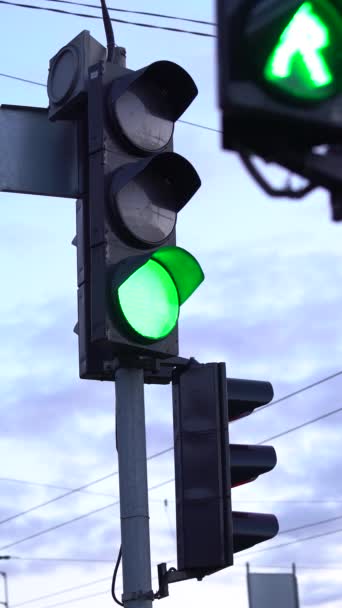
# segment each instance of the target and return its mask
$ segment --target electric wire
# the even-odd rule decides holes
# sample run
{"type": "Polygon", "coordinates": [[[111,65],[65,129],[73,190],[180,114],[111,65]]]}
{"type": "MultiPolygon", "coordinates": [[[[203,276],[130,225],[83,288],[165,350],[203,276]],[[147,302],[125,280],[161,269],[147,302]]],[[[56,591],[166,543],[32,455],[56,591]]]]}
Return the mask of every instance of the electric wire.
{"type": "MultiPolygon", "coordinates": [[[[41,487],[48,488],[63,490],[74,490],[69,487],[39,482],[25,480],[14,478],[4,477],[0,477],[0,481],[11,482],[19,484],[23,484],[41,487]]],[[[113,494],[96,492],[90,492],[84,489],[81,490],[79,489],[80,492],[89,494],[95,496],[103,496],[113,498],[113,494]]],[[[97,483],[97,480],[90,483],[93,484],[97,483]]],[[[110,474],[114,476],[114,473],[110,474]]]]}
{"type": "Polygon", "coordinates": [[[261,445],[277,438],[283,437],[284,436],[299,429],[303,428],[316,422],[323,419],[331,416],[342,411],[342,407],[335,410],[326,413],[318,417],[305,422],[305,423],[298,425],[287,430],[276,435],[274,435],[258,443],[257,445],[261,445]]]}
{"type": "Polygon", "coordinates": [[[42,507],[46,506],[73,494],[86,488],[101,482],[116,475],[118,475],[118,471],[115,472],[104,476],[100,478],[74,489],[71,489],[64,493],[59,495],[58,496],[27,509],[6,518],[0,521],[0,525],[4,524],[17,518],[21,516],[25,515],[42,507]]]}
{"type": "Polygon", "coordinates": [[[5,559],[3,558],[25,561],[51,561],[68,562],[103,563],[111,563],[114,561],[111,559],[78,558],[60,557],[37,557],[17,556],[13,555],[5,556],[0,555],[0,559],[5,559]]]}
{"type": "Polygon", "coordinates": [[[54,592],[26,600],[22,602],[15,604],[11,604],[11,608],[17,608],[24,605],[44,599],[46,599],[72,591],[73,591],[102,582],[110,580],[108,576],[99,578],[89,582],[70,587],[54,592]]]}
{"type": "MultiPolygon", "coordinates": [[[[116,8],[112,7],[108,7],[108,11],[113,12],[117,12],[149,16],[168,19],[172,20],[176,20],[193,23],[207,25],[212,26],[216,26],[217,24],[211,21],[201,20],[169,15],[143,11],[139,11],[128,9],[116,8]]],[[[94,4],[90,4],[79,2],[75,2],[71,0],[46,0],[44,1],[51,2],[63,3],[72,5],[88,7],[98,9],[98,5],[94,4]]]]}
{"type": "MultiPolygon", "coordinates": [[[[308,499],[293,500],[291,499],[280,499],[258,500],[251,500],[240,499],[235,502],[242,503],[278,503],[276,502],[287,504],[319,504],[342,503],[342,500],[332,497],[324,500],[308,499]]],[[[16,478],[0,477],[0,481],[11,482],[21,484],[50,488],[72,490],[72,488],[50,484],[18,479],[16,478]]],[[[81,492],[89,494],[91,496],[102,496],[111,498],[118,501],[118,497],[113,496],[113,494],[96,492],[89,492],[86,490],[78,490],[81,492]]],[[[150,498],[148,502],[163,503],[165,499],[156,499],[150,498]]],[[[168,502],[171,503],[176,502],[168,497],[168,502]]],[[[151,459],[157,455],[152,455],[147,459],[151,459]]],[[[97,483],[97,480],[96,480],[90,483],[97,483]]],[[[54,500],[58,500],[57,496],[54,500]]],[[[110,475],[116,474],[114,473],[110,475]]],[[[37,504],[36,508],[38,508],[37,504]]]]}
{"type": "MultiPolygon", "coordinates": [[[[68,600],[44,607],[42,608],[56,608],[60,606],[85,599],[87,599],[101,595],[108,594],[108,590],[106,590],[106,591],[94,593],[89,595],[83,596],[77,598],[73,598],[68,600]]],[[[153,576],[151,580],[153,581],[157,579],[157,576],[153,576]]],[[[13,605],[13,608],[15,608],[15,605],[13,605]]]]}
{"type": "Polygon", "coordinates": [[[107,44],[107,62],[112,64],[114,60],[115,48],[115,41],[113,29],[106,3],[106,0],[100,0],[101,4],[102,15],[102,19],[104,24],[105,31],[107,44]]]}
{"type": "MultiPolygon", "coordinates": [[[[45,501],[27,509],[8,517],[0,522],[0,526],[1,525],[40,508],[58,501],[72,494],[77,492],[108,479],[114,476],[118,475],[118,470],[114,472],[106,475],[101,478],[92,481],[77,488],[68,490],[68,491],[49,500],[45,501]]],[[[146,460],[152,460],[169,451],[170,451],[170,447],[168,449],[157,452],[149,456],[146,460]]],[[[106,496],[112,497],[112,495],[103,494],[106,496]]],[[[5,478],[0,478],[0,479],[7,479],[5,478]]],[[[113,503],[117,505],[117,502],[113,503]]]]}
{"type": "MultiPolygon", "coordinates": [[[[161,26],[145,23],[134,22],[112,17],[109,19],[113,22],[135,26],[160,30],[168,31],[176,33],[181,33],[211,38],[216,38],[217,35],[203,32],[186,30],[167,26],[161,26]]],[[[23,8],[47,11],[67,15],[96,19],[102,19],[102,17],[93,14],[79,13],[68,11],[62,9],[52,8],[7,1],[9,0],[0,0],[0,4],[23,8]]]]}
{"type": "MultiPolygon", "coordinates": [[[[66,593],[70,591],[74,591],[88,586],[96,584],[100,582],[112,580],[112,577],[107,577],[96,579],[92,581],[86,583],[71,587],[65,588],[56,592],[54,592],[41,596],[29,599],[15,604],[11,604],[11,608],[18,608],[21,606],[38,601],[66,593]]],[[[167,563],[170,563],[176,560],[175,556],[171,559],[166,560],[162,560],[167,563]]],[[[157,563],[154,563],[153,566],[157,566],[157,563]]],[[[157,577],[153,577],[152,580],[153,580],[157,577]]]]}
{"type": "Polygon", "coordinates": [[[28,83],[44,87],[48,86],[44,84],[39,82],[26,79],[3,73],[0,73],[0,76],[28,83]]]}
{"type": "MultiPolygon", "coordinates": [[[[42,507],[57,501],[78,491],[82,488],[88,487],[108,478],[118,474],[118,471],[107,475],[97,480],[90,482],[56,497],[13,515],[0,522],[0,524],[7,522],[27,513],[32,512],[42,507]]],[[[262,441],[257,443],[256,445],[262,445],[268,442],[310,425],[316,422],[336,414],[342,411],[342,407],[341,407],[321,415],[315,418],[290,428],[282,432],[267,438],[262,441]]],[[[147,460],[151,460],[171,451],[173,451],[173,446],[170,447],[155,453],[148,457],[147,460]]],[[[171,478],[171,480],[159,483],[157,487],[161,487],[175,480],[171,478]]],[[[119,501],[117,501],[99,509],[102,510],[111,506],[117,505],[119,501]]],[[[1,550],[15,545],[8,545],[4,547],[0,547],[1,550]]],[[[68,522],[56,525],[60,527],[67,524],[68,522]]],[[[79,516],[75,519],[80,519],[86,516],[86,515],[79,516]]],[[[55,529],[54,527],[47,529],[47,531],[55,529]]],[[[98,509],[89,513],[96,513],[98,509]]],[[[69,520],[71,522],[77,520],[69,520]]],[[[307,389],[303,388],[302,391],[307,389]]],[[[298,394],[299,390],[295,393],[298,394]]],[[[281,399],[284,400],[285,396],[281,399]]]]}
{"type": "MultiPolygon", "coordinates": [[[[311,536],[297,539],[278,545],[276,545],[269,547],[265,547],[262,549],[250,552],[248,550],[248,554],[254,554],[262,552],[276,549],[281,548],[302,542],[319,538],[331,535],[342,532],[342,528],[340,528],[335,530],[326,532],[311,536]]],[[[245,558],[245,556],[238,555],[237,558],[245,558]]]]}
{"type": "MultiPolygon", "coordinates": [[[[270,441],[283,436],[312,424],[318,421],[336,414],[342,411],[342,407],[329,412],[284,431],[276,435],[271,436],[256,444],[257,445],[262,445],[270,441]]],[[[41,503],[23,511],[9,517],[4,520],[0,521],[1,525],[16,518],[38,509],[42,507],[57,501],[76,492],[80,489],[77,488],[45,502],[41,503]]],[[[175,448],[171,447],[154,454],[147,458],[148,461],[162,454],[172,451],[175,448]]],[[[111,506],[119,504],[119,499],[117,501],[106,506],[89,513],[95,513],[111,506]]],[[[118,474],[118,470],[100,479],[100,481],[107,478],[118,474]]],[[[174,479],[159,483],[157,487],[161,487],[166,484],[171,483],[174,479]]],[[[80,487],[88,487],[93,484],[98,483],[99,479],[80,487]]],[[[87,514],[76,517],[78,518],[69,521],[75,521],[78,519],[82,519],[87,514]]],[[[0,548],[2,550],[15,545],[8,545],[0,548]]],[[[57,528],[67,524],[68,522],[56,525],[57,528]]],[[[55,527],[51,527],[47,531],[55,529],[55,527]]]]}
{"type": "MultiPolygon", "coordinates": [[[[31,535],[25,537],[7,545],[0,547],[0,551],[1,551],[19,544],[26,541],[40,536],[51,531],[58,529],[76,521],[79,521],[94,514],[105,510],[111,507],[119,505],[120,500],[82,514],[71,519],[42,530],[31,535]]],[[[175,481],[171,479],[156,484],[148,489],[150,491],[157,489],[173,481],[175,481]]]]}
{"type": "MultiPolygon", "coordinates": [[[[53,593],[48,595],[30,599],[30,600],[16,604],[11,604],[12,608],[18,608],[23,605],[29,603],[43,599],[47,599],[54,596],[67,592],[71,590],[76,590],[84,587],[88,585],[95,584],[97,582],[83,584],[70,588],[53,593]]],[[[321,566],[317,565],[308,565],[296,564],[296,571],[307,569],[309,570],[314,569],[325,570],[329,571],[340,570],[342,567],[342,565],[325,565],[321,566]]],[[[104,591],[103,592],[99,592],[87,596],[83,596],[79,598],[70,599],[65,602],[59,603],[54,605],[54,607],[59,606],[65,603],[70,603],[74,601],[78,601],[82,599],[87,599],[91,597],[94,597],[108,593],[108,591],[104,591]]],[[[259,565],[253,566],[259,569],[263,568],[276,569],[289,569],[289,565],[259,565]]],[[[239,564],[234,564],[234,568],[245,568],[245,565],[239,564]]],[[[153,577],[152,580],[156,580],[156,577],[153,577]]],[[[53,608],[53,606],[50,606],[46,608],[53,608]]],[[[105,580],[109,580],[108,576],[105,580]]],[[[168,561],[174,561],[173,559],[168,561]]]]}
{"type": "Polygon", "coordinates": [[[256,413],[264,410],[267,408],[293,397],[321,384],[326,382],[342,374],[342,370],[335,373],[325,377],[300,389],[288,394],[269,403],[257,409],[252,413],[256,413]]]}
{"type": "MultiPolygon", "coordinates": [[[[82,519],[111,507],[119,504],[119,501],[114,502],[71,519],[55,525],[26,537],[25,537],[7,545],[0,547],[0,550],[4,550],[28,540],[30,540],[46,533],[62,527],[69,524],[82,519]]],[[[269,437],[256,445],[261,445],[275,438],[280,437],[307,426],[322,419],[342,411],[342,407],[337,409],[323,415],[291,428],[275,436],[269,437]]],[[[149,491],[159,488],[174,481],[174,477],[172,479],[161,482],[149,488],[149,491]]],[[[165,453],[174,449],[172,447],[162,451],[165,453]]]]}
{"type": "Polygon", "coordinates": [[[108,595],[108,588],[107,590],[100,592],[98,592],[91,594],[67,600],[50,605],[45,607],[45,606],[42,608],[56,608],[63,605],[69,604],[74,602],[78,602],[84,600],[96,597],[103,595],[108,595]]]}
{"type": "MultiPolygon", "coordinates": [[[[8,556],[8,558],[32,561],[36,560],[49,561],[56,561],[79,562],[94,562],[112,563],[112,560],[88,559],[66,558],[31,558],[16,556],[8,556]]],[[[280,531],[277,536],[290,533],[308,528],[317,526],[321,525],[342,519],[342,515],[321,520],[307,524],[302,524],[302,525],[280,531]]],[[[255,502],[254,500],[249,502],[255,502]]],[[[173,479],[169,481],[174,481],[173,479]]]]}
{"type": "Polygon", "coordinates": [[[334,517],[310,523],[311,524],[305,524],[295,527],[283,530],[279,531],[277,535],[277,536],[290,533],[319,525],[321,525],[342,519],[342,515],[341,515],[334,517]]]}
{"type": "Polygon", "coordinates": [[[122,555],[122,545],[120,545],[120,547],[115,566],[112,578],[112,582],[111,589],[112,597],[116,603],[122,606],[124,605],[117,597],[115,592],[115,588],[117,573],[120,563],[122,555]]]}

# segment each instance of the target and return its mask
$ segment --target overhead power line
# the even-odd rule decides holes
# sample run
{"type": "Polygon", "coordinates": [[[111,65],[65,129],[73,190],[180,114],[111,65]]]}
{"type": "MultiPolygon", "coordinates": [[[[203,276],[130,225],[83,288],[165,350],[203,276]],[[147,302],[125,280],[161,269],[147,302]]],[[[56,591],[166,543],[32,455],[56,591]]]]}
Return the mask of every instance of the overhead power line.
{"type": "MultiPolygon", "coordinates": [[[[48,598],[92,585],[105,580],[109,581],[111,579],[107,577],[101,579],[97,579],[91,582],[68,588],[53,593],[28,600],[16,604],[12,604],[12,608],[18,608],[23,605],[44,599],[48,599],[48,598]]],[[[309,570],[314,569],[330,571],[341,570],[342,565],[308,565],[296,564],[296,570],[309,570]]],[[[83,596],[50,606],[48,608],[55,608],[65,603],[71,603],[74,601],[78,601],[92,597],[95,597],[109,592],[107,591],[103,592],[99,592],[87,596],[83,596]]],[[[283,569],[290,570],[288,565],[273,565],[258,565],[254,568],[263,569],[283,569]]],[[[234,564],[234,568],[245,568],[245,565],[234,564]]],[[[168,561],[170,562],[176,560],[174,559],[168,561]]],[[[157,579],[154,576],[152,580],[157,579]]]]}
{"type": "Polygon", "coordinates": [[[30,599],[24,601],[16,604],[11,604],[11,608],[15,608],[34,602],[39,601],[43,599],[47,599],[65,593],[76,590],[99,583],[99,582],[108,581],[111,579],[107,576],[105,577],[99,578],[89,582],[82,584],[66,588],[59,591],[47,594],[30,599]]]}
{"type": "MultiPolygon", "coordinates": [[[[75,521],[79,520],[106,509],[112,506],[119,504],[119,501],[116,502],[94,510],[71,519],[51,527],[7,545],[0,547],[0,551],[9,548],[27,540],[34,538],[50,531],[57,529],[75,521]]],[[[342,407],[337,409],[323,415],[291,428],[275,436],[269,437],[256,445],[261,445],[277,437],[280,437],[302,428],[329,416],[342,411],[342,407]]],[[[174,481],[174,477],[172,479],[159,483],[148,489],[150,490],[154,490],[174,481]]],[[[162,453],[164,454],[173,450],[173,446],[149,457],[149,459],[153,458],[162,453]]]]}
{"type": "MultiPolygon", "coordinates": [[[[109,581],[112,580],[112,575],[109,579],[108,575],[107,577],[95,579],[92,581],[82,584],[77,585],[72,587],[65,588],[56,592],[54,592],[41,596],[29,599],[19,603],[15,604],[11,604],[11,608],[17,608],[24,605],[52,597],[63,594],[68,592],[73,591],[105,581],[109,581]]],[[[164,560],[167,564],[175,561],[176,559],[174,556],[172,559],[164,560]]],[[[158,562],[152,565],[156,566],[158,562]]],[[[158,577],[153,577],[152,581],[153,580],[158,577]]]]}
{"type": "MultiPolygon", "coordinates": [[[[108,12],[119,12],[123,13],[136,14],[146,16],[150,16],[160,18],[164,18],[172,20],[176,20],[193,23],[207,25],[212,26],[216,26],[217,24],[213,22],[209,21],[168,15],[150,12],[127,9],[108,7],[108,12]]],[[[100,5],[94,4],[90,4],[78,2],[75,2],[71,0],[46,0],[44,1],[53,2],[64,3],[78,6],[91,7],[89,8],[101,9],[100,5]]]]}
{"type": "MultiPolygon", "coordinates": [[[[8,522],[12,520],[36,510],[40,508],[48,505],[79,491],[83,491],[84,489],[108,479],[114,476],[118,475],[118,471],[116,471],[94,480],[74,489],[68,489],[68,491],[53,498],[47,501],[38,504],[28,509],[22,511],[4,519],[0,521],[0,525],[8,522]]],[[[147,461],[158,457],[169,451],[174,448],[168,448],[168,449],[157,452],[147,457],[147,461]]],[[[105,494],[105,496],[111,496],[106,494],[105,494]]],[[[117,502],[112,504],[118,504],[117,502]]],[[[163,481],[162,485],[165,483],[163,481]]]]}
{"type": "MultiPolygon", "coordinates": [[[[254,554],[265,551],[284,547],[293,544],[306,541],[337,533],[342,531],[342,528],[337,530],[331,531],[308,537],[296,539],[287,543],[283,543],[279,545],[268,547],[264,547],[256,551],[248,552],[254,554]]],[[[73,590],[92,585],[107,579],[106,577],[101,579],[96,579],[88,583],[58,591],[48,595],[42,596],[13,605],[13,608],[29,603],[61,594],[73,590]]],[[[300,526],[282,531],[278,534],[283,534],[304,529],[306,528],[324,524],[342,518],[342,515],[337,517],[323,520],[309,524],[305,524],[300,526]]],[[[49,608],[55,608],[55,607],[71,601],[77,601],[83,599],[87,599],[83,596],[77,599],[68,601],[49,606],[49,608]]],[[[95,597],[95,595],[101,595],[101,593],[91,595],[86,597],[95,597]]],[[[95,560],[99,562],[103,560],[95,560]]]]}
{"type": "Polygon", "coordinates": [[[118,471],[104,476],[103,477],[78,487],[74,489],[71,489],[64,493],[59,495],[58,496],[27,509],[8,517],[0,521],[0,525],[1,525],[19,517],[26,514],[55,502],[72,494],[78,492],[103,481],[118,474],[118,471]]]}
{"type": "MultiPolygon", "coordinates": [[[[10,559],[25,561],[49,561],[72,562],[77,562],[100,563],[113,563],[113,559],[102,559],[82,558],[78,558],[62,557],[64,558],[56,557],[37,557],[15,556],[11,555],[7,557],[10,559]]],[[[0,560],[2,557],[0,555],[0,560]]]]}
{"type": "MultiPolygon", "coordinates": [[[[118,470],[101,478],[88,483],[75,489],[71,490],[48,501],[39,504],[11,516],[0,522],[2,524],[52,503],[97,483],[118,474],[118,470]]],[[[290,428],[283,432],[268,438],[258,443],[257,445],[261,445],[267,443],[272,440],[283,436],[312,424],[318,421],[333,415],[342,411],[342,407],[335,410],[331,411],[297,426],[290,428]]],[[[173,450],[175,448],[171,447],[151,455],[146,459],[150,460],[173,450]]],[[[87,516],[87,513],[71,520],[50,528],[46,530],[46,532],[57,528],[87,516]]],[[[45,532],[43,530],[42,532],[26,538],[13,544],[7,545],[0,548],[2,550],[29,539],[41,534],[45,532]]],[[[89,514],[96,513],[106,508],[119,504],[119,500],[99,509],[89,512],[89,514]]],[[[155,489],[174,481],[174,477],[173,479],[158,484],[150,489],[155,489]]]]}
{"type": "Polygon", "coordinates": [[[301,530],[319,525],[321,525],[332,522],[337,520],[342,519],[342,515],[334,517],[323,520],[317,521],[309,524],[305,524],[295,527],[280,531],[277,536],[294,532],[295,531],[301,530]]]}
{"type": "Polygon", "coordinates": [[[0,76],[16,80],[32,84],[45,87],[45,89],[47,85],[44,84],[39,82],[26,79],[3,73],[0,73],[0,76]]]}
{"type": "MultiPolygon", "coordinates": [[[[47,85],[46,84],[36,81],[34,81],[30,80],[4,73],[0,73],[0,76],[32,84],[39,86],[45,87],[46,89],[47,85]]],[[[222,131],[218,129],[204,125],[180,119],[178,122],[206,130],[222,134],[222,131]]],[[[0,0],[0,4],[1,2],[3,0],[0,0]]]]}
{"type": "Polygon", "coordinates": [[[269,407],[279,403],[283,401],[306,391],[310,389],[328,381],[342,374],[342,370],[335,373],[306,386],[306,387],[300,389],[273,401],[257,409],[254,413],[259,412],[269,407]]]}
{"type": "MultiPolygon", "coordinates": [[[[4,477],[0,477],[0,481],[11,482],[19,484],[23,484],[35,486],[55,489],[64,490],[73,490],[73,488],[57,485],[39,482],[24,480],[19,479],[15,478],[4,477]]],[[[78,491],[89,494],[93,496],[103,496],[113,498],[113,494],[104,493],[88,491],[84,489],[78,491]]],[[[87,485],[95,484],[98,481],[96,480],[87,485]]],[[[115,475],[113,473],[109,475],[115,475]]]]}
{"type": "Polygon", "coordinates": [[[298,425],[276,435],[274,435],[258,443],[257,445],[261,445],[277,438],[279,438],[297,430],[305,427],[325,418],[326,418],[342,411],[342,407],[324,414],[320,416],[310,420],[302,424],[298,425]]]}
{"type": "MultiPolygon", "coordinates": [[[[0,547],[0,551],[4,550],[17,545],[28,540],[35,538],[51,531],[58,529],[76,521],[80,521],[80,520],[105,510],[111,507],[118,505],[120,501],[117,501],[96,509],[83,514],[45,529],[11,543],[4,546],[0,547]]],[[[172,479],[157,484],[149,488],[149,491],[152,491],[161,487],[173,481],[172,479]]]]}
{"type": "Polygon", "coordinates": [[[109,589],[104,590],[106,591],[99,592],[76,598],[71,599],[44,607],[42,608],[58,608],[56,607],[80,601],[92,598],[97,597],[101,595],[109,595],[110,593],[109,589]]]}
{"type": "MultiPolygon", "coordinates": [[[[118,474],[118,470],[101,478],[94,480],[75,489],[71,489],[61,495],[20,512],[9,517],[4,520],[0,521],[0,524],[5,523],[9,521],[57,501],[65,497],[89,487],[118,474]]],[[[270,441],[283,436],[312,424],[318,421],[331,416],[342,411],[342,408],[338,408],[301,424],[286,430],[276,435],[270,436],[257,444],[260,445],[267,443],[270,441]]],[[[337,376],[341,374],[341,371],[322,379],[303,388],[291,393],[272,403],[273,404],[283,401],[309,389],[337,376]]],[[[146,460],[151,460],[160,456],[173,450],[172,445],[171,447],[150,455],[146,460]]],[[[112,506],[119,503],[115,502],[107,506],[112,506]]],[[[164,483],[170,483],[174,479],[164,483]]]]}
{"type": "MultiPolygon", "coordinates": [[[[203,32],[187,30],[165,26],[161,26],[145,23],[133,22],[117,18],[111,18],[112,23],[113,22],[154,29],[168,31],[178,33],[182,33],[211,38],[216,38],[216,35],[203,32]]],[[[14,2],[10,2],[6,0],[0,0],[0,4],[23,8],[26,8],[36,10],[40,10],[62,14],[75,16],[94,19],[98,19],[102,20],[102,16],[92,14],[78,13],[55,8],[51,8],[14,2]]]]}
{"type": "MultiPolygon", "coordinates": [[[[250,552],[247,554],[256,554],[265,551],[273,550],[281,548],[302,542],[327,536],[342,532],[342,528],[340,528],[335,530],[326,532],[320,534],[314,535],[307,537],[301,538],[278,545],[276,545],[269,547],[265,547],[265,548],[250,552]]],[[[245,555],[238,555],[237,558],[245,558],[246,553],[245,555]]]]}

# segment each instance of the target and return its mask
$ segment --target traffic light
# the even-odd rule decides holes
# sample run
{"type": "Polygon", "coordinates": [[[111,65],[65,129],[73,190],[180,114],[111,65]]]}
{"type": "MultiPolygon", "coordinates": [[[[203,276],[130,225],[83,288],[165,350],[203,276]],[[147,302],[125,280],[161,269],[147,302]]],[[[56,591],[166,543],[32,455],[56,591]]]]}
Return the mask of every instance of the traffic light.
{"type": "MultiPolygon", "coordinates": [[[[81,84],[69,65],[75,53],[59,51],[60,67],[55,65],[49,84],[53,91],[53,74],[66,112],[60,106],[57,113],[50,97],[52,118],[74,118],[77,111],[84,145],[80,153],[85,156],[85,181],[84,196],[77,203],[78,293],[78,321],[80,377],[112,381],[117,356],[133,361],[139,356],[166,358],[178,355],[178,320],[180,308],[205,278],[200,265],[189,251],[176,246],[176,224],[178,212],[188,203],[201,185],[200,178],[191,163],[173,151],[174,124],[197,96],[197,88],[189,74],[178,65],[169,61],[157,61],[137,71],[126,69],[124,49],[116,47],[115,62],[99,60],[89,67],[86,87],[81,84]]],[[[89,57],[97,53],[84,52],[84,41],[77,55],[85,65],[89,57]]]]}
{"type": "Polygon", "coordinates": [[[342,74],[340,68],[340,57],[342,50],[342,4],[336,0],[217,0],[219,84],[220,105],[223,113],[224,148],[238,150],[243,147],[304,174],[306,162],[297,153],[322,144],[339,143],[342,135],[342,74]],[[292,159],[287,152],[292,149],[292,159]]]}
{"type": "Polygon", "coordinates": [[[260,475],[273,469],[276,463],[276,453],[272,446],[229,445],[228,422],[249,414],[256,408],[270,401],[274,397],[271,383],[226,378],[226,368],[224,363],[199,364],[193,361],[186,369],[173,372],[174,443],[178,570],[186,571],[199,578],[218,570],[232,565],[234,553],[274,537],[278,531],[278,523],[275,515],[236,512],[231,509],[231,488],[252,481],[260,475]]]}

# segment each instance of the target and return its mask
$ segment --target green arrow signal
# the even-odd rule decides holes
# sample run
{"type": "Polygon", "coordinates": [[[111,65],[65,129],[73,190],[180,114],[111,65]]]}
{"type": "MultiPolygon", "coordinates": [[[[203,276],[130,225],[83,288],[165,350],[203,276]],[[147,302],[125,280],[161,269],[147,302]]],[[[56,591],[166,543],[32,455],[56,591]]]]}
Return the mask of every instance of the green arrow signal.
{"type": "Polygon", "coordinates": [[[324,21],[315,11],[311,2],[305,2],[296,12],[281,35],[277,44],[268,59],[264,71],[264,76],[270,83],[275,84],[294,96],[305,99],[316,99],[331,95],[330,85],[335,81],[323,51],[331,45],[331,38],[330,29],[324,21]]]}

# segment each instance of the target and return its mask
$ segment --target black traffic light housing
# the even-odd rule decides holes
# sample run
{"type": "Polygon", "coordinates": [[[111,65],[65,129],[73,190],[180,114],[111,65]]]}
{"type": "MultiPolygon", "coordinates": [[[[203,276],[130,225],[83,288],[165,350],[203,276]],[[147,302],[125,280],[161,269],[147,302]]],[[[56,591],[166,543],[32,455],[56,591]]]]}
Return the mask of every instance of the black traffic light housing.
{"type": "MultiPolygon", "coordinates": [[[[257,152],[264,153],[278,145],[295,145],[309,148],[316,145],[338,143],[342,136],[341,104],[342,92],[314,102],[296,99],[272,88],[262,75],[262,69],[280,35],[293,15],[304,2],[297,0],[217,0],[218,44],[219,90],[219,103],[223,111],[224,139],[224,147],[232,149],[246,145],[257,152]]],[[[315,0],[314,4],[322,4],[320,0],[315,0]]]]}
{"type": "Polygon", "coordinates": [[[342,16],[340,3],[335,0],[314,0],[310,3],[323,17],[328,16],[334,29],[333,43],[324,53],[329,53],[329,60],[334,62],[336,85],[329,95],[315,99],[300,99],[270,85],[262,72],[265,62],[291,18],[305,2],[298,0],[217,0],[218,43],[217,50],[219,102],[222,113],[222,142],[223,148],[241,153],[256,154],[268,161],[274,162],[310,180],[313,186],[323,186],[332,192],[333,220],[341,219],[337,202],[341,198],[342,181],[340,168],[342,157],[330,150],[341,142],[342,136],[342,83],[338,61],[341,51],[342,16]],[[323,152],[318,147],[327,146],[323,152]]]}
{"type": "MultiPolygon", "coordinates": [[[[132,273],[151,259],[163,258],[161,263],[169,272],[176,283],[180,304],[193,292],[194,286],[185,294],[179,270],[166,261],[167,248],[176,246],[175,229],[177,214],[199,188],[201,182],[195,170],[187,160],[173,152],[173,131],[174,123],[196,94],[197,90],[190,76],[181,68],[173,63],[159,61],[135,73],[119,65],[101,62],[90,69],[88,95],[89,194],[88,200],[90,273],[89,282],[79,286],[85,295],[89,328],[89,352],[93,347],[103,354],[99,359],[99,371],[85,364],[80,376],[88,378],[112,379],[113,369],[111,363],[117,355],[136,356],[143,355],[165,358],[178,355],[178,324],[165,338],[158,340],[138,335],[119,314],[117,289],[132,273]]],[[[193,269],[197,263],[193,260],[193,269]]]]}
{"type": "MultiPolygon", "coordinates": [[[[157,61],[135,72],[125,67],[125,49],[116,46],[110,61],[105,61],[106,49],[84,31],[61,49],[50,61],[48,84],[50,120],[70,120],[77,123],[79,166],[84,174],[84,192],[76,204],[77,235],[73,242],[77,247],[78,291],[78,321],[75,330],[79,337],[80,377],[89,379],[112,380],[119,358],[124,358],[127,365],[148,359],[178,357],[178,317],[180,307],[204,279],[203,271],[195,258],[186,250],[176,246],[176,216],[200,187],[200,178],[191,163],[173,151],[174,124],[198,94],[197,87],[188,73],[178,65],[169,61],[157,61]]],[[[143,367],[150,370],[156,368],[145,361],[143,367]]]]}
{"type": "Polygon", "coordinates": [[[189,577],[200,578],[233,564],[233,554],[274,537],[278,531],[278,523],[275,515],[232,511],[231,500],[231,488],[254,480],[260,475],[273,469],[277,460],[274,448],[270,446],[235,445],[229,443],[228,421],[232,421],[252,413],[254,409],[269,402],[273,397],[272,384],[265,382],[226,378],[225,363],[200,364],[193,360],[186,369],[173,371],[173,388],[174,440],[178,569],[189,577]]]}
{"type": "Polygon", "coordinates": [[[47,87],[49,99],[49,107],[48,116],[51,121],[65,119],[63,120],[79,119],[80,112],[85,105],[88,85],[88,70],[90,66],[106,58],[106,48],[101,45],[98,41],[91,36],[89,31],[84,30],[66,45],[60,49],[56,55],[50,59],[47,87]]]}

